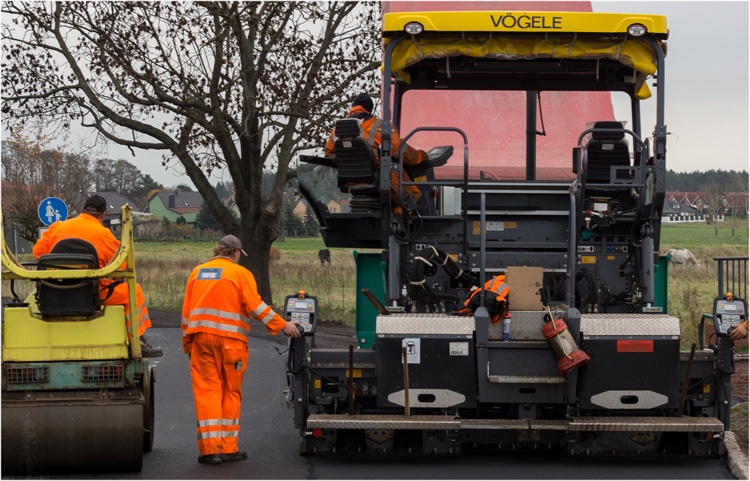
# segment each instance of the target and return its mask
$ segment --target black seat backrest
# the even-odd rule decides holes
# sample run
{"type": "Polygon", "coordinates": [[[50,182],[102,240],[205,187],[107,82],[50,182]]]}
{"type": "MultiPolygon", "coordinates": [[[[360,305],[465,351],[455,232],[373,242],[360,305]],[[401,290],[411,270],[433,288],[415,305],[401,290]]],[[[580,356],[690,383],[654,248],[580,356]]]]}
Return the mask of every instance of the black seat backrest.
{"type": "MultiPolygon", "coordinates": [[[[101,305],[98,293],[98,279],[50,279],[37,281],[36,301],[41,314],[45,317],[68,316],[90,316],[96,313],[101,305]]],[[[98,269],[99,265],[97,252],[93,245],[83,239],[71,238],[62,240],[55,245],[49,254],[40,256],[36,270],[98,269]]]]}
{"type": "Polygon", "coordinates": [[[376,159],[374,151],[365,138],[361,136],[361,131],[359,123],[356,119],[345,119],[335,122],[335,144],[338,185],[341,189],[356,184],[371,184],[375,187],[377,175],[376,166],[376,159]]]}
{"type": "Polygon", "coordinates": [[[587,171],[585,174],[587,183],[599,183],[610,184],[610,166],[630,166],[630,152],[625,136],[622,123],[615,121],[601,121],[594,124],[593,129],[617,129],[617,132],[593,131],[591,140],[586,144],[588,155],[587,171]]]}

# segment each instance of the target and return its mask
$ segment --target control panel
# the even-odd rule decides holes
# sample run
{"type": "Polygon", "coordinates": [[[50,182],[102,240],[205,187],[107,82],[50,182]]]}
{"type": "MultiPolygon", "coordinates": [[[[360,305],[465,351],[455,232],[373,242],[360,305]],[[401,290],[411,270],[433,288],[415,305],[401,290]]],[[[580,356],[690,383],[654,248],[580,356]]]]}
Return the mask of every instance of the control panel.
{"type": "Polygon", "coordinates": [[[296,324],[301,335],[304,336],[309,336],[314,334],[317,323],[317,299],[313,296],[309,296],[304,291],[300,291],[294,295],[287,296],[285,302],[285,316],[287,320],[296,324]]]}
{"type": "Polygon", "coordinates": [[[745,320],[747,315],[745,302],[741,299],[731,297],[717,298],[714,305],[714,312],[713,319],[715,330],[718,336],[728,336],[733,328],[741,323],[745,320]]]}

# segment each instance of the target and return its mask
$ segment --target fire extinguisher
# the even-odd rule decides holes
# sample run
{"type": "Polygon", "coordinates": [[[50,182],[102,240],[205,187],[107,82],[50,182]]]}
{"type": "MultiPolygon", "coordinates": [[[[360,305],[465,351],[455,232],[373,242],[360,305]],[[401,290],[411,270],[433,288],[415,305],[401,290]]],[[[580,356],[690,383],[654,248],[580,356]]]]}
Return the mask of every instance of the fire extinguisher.
{"type": "Polygon", "coordinates": [[[547,309],[548,313],[545,317],[545,323],[542,329],[542,332],[550,347],[557,361],[558,369],[561,375],[565,375],[570,372],[584,365],[590,361],[590,357],[582,350],[578,346],[573,337],[569,332],[567,324],[561,319],[555,319],[548,306],[547,309]]]}

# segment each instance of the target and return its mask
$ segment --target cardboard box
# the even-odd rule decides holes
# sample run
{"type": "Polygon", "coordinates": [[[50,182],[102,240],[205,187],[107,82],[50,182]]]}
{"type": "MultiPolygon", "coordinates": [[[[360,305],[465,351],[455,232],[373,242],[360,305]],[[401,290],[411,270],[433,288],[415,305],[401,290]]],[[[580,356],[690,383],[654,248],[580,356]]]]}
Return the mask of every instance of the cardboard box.
{"type": "Polygon", "coordinates": [[[511,311],[535,311],[544,309],[540,296],[538,292],[541,288],[543,284],[543,267],[508,266],[506,273],[506,283],[510,286],[510,290],[508,302],[511,311]]]}

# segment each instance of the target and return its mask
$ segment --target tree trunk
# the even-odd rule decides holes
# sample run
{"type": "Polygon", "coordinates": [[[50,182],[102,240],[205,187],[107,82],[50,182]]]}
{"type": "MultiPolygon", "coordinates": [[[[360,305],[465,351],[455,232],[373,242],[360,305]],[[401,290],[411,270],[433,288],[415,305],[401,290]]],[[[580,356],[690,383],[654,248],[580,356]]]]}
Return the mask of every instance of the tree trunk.
{"type": "Polygon", "coordinates": [[[240,236],[244,249],[248,253],[248,257],[241,256],[240,264],[249,269],[253,274],[257,284],[260,297],[270,306],[274,306],[270,281],[270,250],[276,238],[276,220],[273,215],[264,211],[258,224],[254,229],[248,222],[243,222],[240,229],[240,236]]]}

